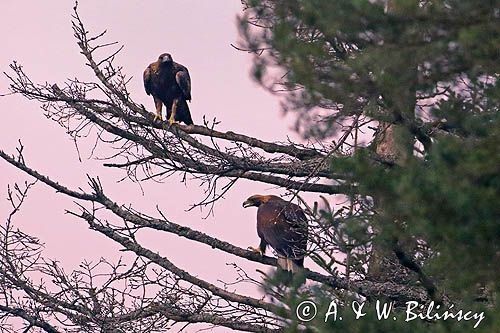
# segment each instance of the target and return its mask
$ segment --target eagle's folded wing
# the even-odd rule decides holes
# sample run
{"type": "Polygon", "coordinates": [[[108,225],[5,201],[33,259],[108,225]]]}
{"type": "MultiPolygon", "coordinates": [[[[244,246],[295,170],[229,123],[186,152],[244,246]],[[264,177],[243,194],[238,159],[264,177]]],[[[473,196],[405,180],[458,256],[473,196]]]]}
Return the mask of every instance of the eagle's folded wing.
{"type": "Polygon", "coordinates": [[[186,68],[177,72],[175,77],[176,81],[182,92],[186,100],[191,100],[191,81],[189,73],[186,68]]]}
{"type": "Polygon", "coordinates": [[[145,70],[143,74],[144,87],[147,94],[148,95],[150,95],[152,91],[151,86],[151,78],[152,72],[150,67],[148,66],[145,70]]]}

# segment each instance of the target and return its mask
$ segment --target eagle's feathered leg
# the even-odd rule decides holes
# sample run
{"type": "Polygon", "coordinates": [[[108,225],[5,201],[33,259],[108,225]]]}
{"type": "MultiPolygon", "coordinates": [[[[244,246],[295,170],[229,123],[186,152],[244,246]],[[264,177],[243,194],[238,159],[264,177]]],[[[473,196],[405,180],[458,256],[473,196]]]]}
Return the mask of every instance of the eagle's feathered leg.
{"type": "Polygon", "coordinates": [[[153,121],[160,120],[162,120],[162,101],[159,99],[155,97],[154,98],[154,99],[156,110],[155,116],[153,121]]]}
{"type": "Polygon", "coordinates": [[[177,111],[178,100],[179,99],[175,98],[172,104],[172,109],[170,117],[168,120],[169,126],[172,126],[172,124],[176,123],[180,123],[179,122],[175,120],[176,113],[177,111]]]}

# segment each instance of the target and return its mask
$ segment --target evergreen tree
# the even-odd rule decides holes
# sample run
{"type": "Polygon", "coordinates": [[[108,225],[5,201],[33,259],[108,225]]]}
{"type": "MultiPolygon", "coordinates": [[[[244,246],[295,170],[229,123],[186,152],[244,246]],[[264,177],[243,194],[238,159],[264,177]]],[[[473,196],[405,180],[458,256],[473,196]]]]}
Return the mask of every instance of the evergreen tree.
{"type": "MultiPolygon", "coordinates": [[[[355,216],[323,209],[320,215],[329,228],[351,230],[348,236],[350,244],[365,244],[362,239],[372,239],[365,267],[368,278],[424,286],[431,300],[464,308],[476,308],[480,301],[485,301],[488,320],[478,327],[489,333],[499,329],[495,299],[499,287],[500,191],[500,118],[498,112],[500,92],[498,87],[500,40],[499,28],[500,6],[499,1],[437,1],[391,0],[386,1],[258,0],[246,2],[246,12],[240,21],[247,48],[255,53],[254,75],[261,84],[274,92],[279,87],[286,89],[284,109],[297,114],[297,127],[305,137],[335,137],[340,128],[353,124],[357,135],[367,138],[365,145],[357,136],[351,147],[330,155],[331,173],[349,175],[343,181],[354,189],[349,204],[358,208],[355,216]]],[[[452,323],[430,324],[398,321],[350,320],[325,323],[323,317],[306,325],[315,328],[331,325],[350,332],[379,332],[405,328],[411,331],[470,331],[473,325],[452,323]]],[[[325,314],[331,299],[322,288],[312,295],[325,314]]],[[[349,293],[333,297],[342,304],[354,299],[349,293]]],[[[364,261],[358,257],[358,263],[352,261],[347,265],[358,265],[364,261]]],[[[297,305],[299,300],[295,298],[289,301],[297,305]]]]}

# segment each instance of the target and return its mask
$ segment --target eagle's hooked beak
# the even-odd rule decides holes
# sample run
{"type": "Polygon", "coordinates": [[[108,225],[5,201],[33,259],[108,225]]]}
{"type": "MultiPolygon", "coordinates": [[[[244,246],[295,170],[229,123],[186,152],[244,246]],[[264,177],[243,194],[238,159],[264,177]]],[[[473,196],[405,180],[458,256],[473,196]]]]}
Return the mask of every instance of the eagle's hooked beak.
{"type": "Polygon", "coordinates": [[[252,201],[248,200],[247,200],[245,201],[244,201],[242,205],[244,209],[245,208],[250,207],[255,205],[252,201]]]}

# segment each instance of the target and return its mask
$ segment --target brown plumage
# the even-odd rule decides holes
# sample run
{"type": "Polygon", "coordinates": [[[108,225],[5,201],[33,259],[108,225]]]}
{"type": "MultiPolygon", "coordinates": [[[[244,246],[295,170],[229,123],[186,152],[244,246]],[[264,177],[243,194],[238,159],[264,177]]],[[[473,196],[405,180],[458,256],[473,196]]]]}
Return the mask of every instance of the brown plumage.
{"type": "Polygon", "coordinates": [[[264,255],[267,245],[270,245],[275,251],[278,256],[278,265],[285,271],[297,272],[303,265],[304,257],[306,252],[308,232],[307,225],[307,219],[302,209],[297,205],[284,200],[279,197],[272,195],[252,195],[243,204],[243,208],[254,206],[258,207],[257,216],[257,233],[261,240],[260,244],[258,248],[249,248],[264,255]]]}
{"type": "Polygon", "coordinates": [[[165,105],[167,113],[167,118],[170,125],[175,122],[183,122],[187,125],[193,124],[189,108],[187,102],[191,100],[191,79],[187,68],[178,63],[174,62],[170,54],[165,53],[160,55],[157,61],[150,64],[145,70],[143,76],[145,90],[147,94],[153,96],[156,109],[155,119],[162,119],[161,112],[163,103],[165,105]]]}

